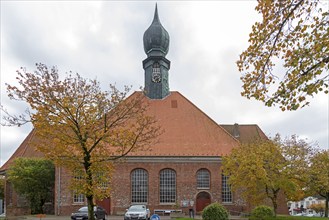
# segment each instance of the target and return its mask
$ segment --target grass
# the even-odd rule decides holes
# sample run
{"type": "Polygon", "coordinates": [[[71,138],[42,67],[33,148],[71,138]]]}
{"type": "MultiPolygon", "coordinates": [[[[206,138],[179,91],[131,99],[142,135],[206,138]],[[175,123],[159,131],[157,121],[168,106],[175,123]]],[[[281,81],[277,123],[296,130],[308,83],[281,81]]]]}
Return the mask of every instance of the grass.
{"type": "MultiPolygon", "coordinates": [[[[325,220],[326,218],[317,217],[313,217],[299,216],[278,216],[274,218],[268,218],[265,220],[321,220],[321,219],[325,220]]],[[[191,218],[176,218],[176,220],[194,220],[191,218]]]]}
{"type": "Polygon", "coordinates": [[[326,219],[324,218],[319,217],[315,217],[299,216],[278,216],[275,218],[268,218],[268,220],[317,220],[326,219]]]}

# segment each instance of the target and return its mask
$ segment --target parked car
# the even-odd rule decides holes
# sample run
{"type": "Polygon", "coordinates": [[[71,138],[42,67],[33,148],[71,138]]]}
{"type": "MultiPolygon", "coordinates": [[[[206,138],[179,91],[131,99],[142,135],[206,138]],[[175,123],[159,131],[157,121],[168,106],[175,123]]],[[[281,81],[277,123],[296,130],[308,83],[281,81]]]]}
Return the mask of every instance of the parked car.
{"type": "MultiPolygon", "coordinates": [[[[74,220],[88,220],[88,206],[83,206],[76,212],[71,214],[71,219],[74,220]]],[[[105,218],[107,214],[104,208],[103,208],[99,206],[94,206],[94,209],[95,219],[100,219],[105,220],[105,218]]]]}
{"type": "Polygon", "coordinates": [[[133,205],[128,208],[130,209],[127,209],[125,214],[124,216],[124,220],[149,220],[150,218],[150,210],[144,205],[133,205]]]}

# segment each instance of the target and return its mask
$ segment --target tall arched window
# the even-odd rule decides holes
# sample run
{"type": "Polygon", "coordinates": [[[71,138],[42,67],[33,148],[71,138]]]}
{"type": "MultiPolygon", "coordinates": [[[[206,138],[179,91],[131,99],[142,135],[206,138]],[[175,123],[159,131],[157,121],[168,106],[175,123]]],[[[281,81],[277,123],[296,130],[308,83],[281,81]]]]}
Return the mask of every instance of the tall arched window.
{"type": "Polygon", "coordinates": [[[146,170],[142,169],[136,169],[132,171],[131,176],[131,187],[132,193],[131,191],[132,199],[132,203],[147,203],[148,193],[148,174],[146,170]]]}
{"type": "Polygon", "coordinates": [[[175,203],[176,201],[176,173],[174,170],[170,169],[164,169],[160,171],[160,203],[175,203]]]}
{"type": "Polygon", "coordinates": [[[197,171],[197,188],[200,189],[209,189],[210,187],[210,172],[206,169],[201,169],[197,171]]]}

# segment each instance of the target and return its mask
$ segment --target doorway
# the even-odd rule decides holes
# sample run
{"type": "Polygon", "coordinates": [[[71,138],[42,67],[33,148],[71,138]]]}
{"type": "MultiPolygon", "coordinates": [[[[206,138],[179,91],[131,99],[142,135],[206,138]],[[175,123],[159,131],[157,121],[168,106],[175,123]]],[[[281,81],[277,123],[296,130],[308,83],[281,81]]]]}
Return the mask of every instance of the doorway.
{"type": "Polygon", "coordinates": [[[110,215],[111,213],[111,209],[110,211],[111,207],[110,198],[105,198],[102,200],[98,200],[97,199],[96,204],[102,207],[106,210],[107,214],[110,215]]]}
{"type": "Polygon", "coordinates": [[[196,198],[196,212],[198,213],[202,211],[203,211],[203,210],[207,205],[211,204],[211,198],[209,193],[207,192],[202,192],[198,193],[198,194],[196,198]]]}

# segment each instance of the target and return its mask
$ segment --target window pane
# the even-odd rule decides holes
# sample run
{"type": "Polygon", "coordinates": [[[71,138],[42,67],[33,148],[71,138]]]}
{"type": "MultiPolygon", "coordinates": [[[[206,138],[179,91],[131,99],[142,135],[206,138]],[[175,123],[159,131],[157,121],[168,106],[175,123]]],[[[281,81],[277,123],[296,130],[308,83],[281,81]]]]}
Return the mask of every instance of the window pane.
{"type": "Polygon", "coordinates": [[[148,191],[148,176],[147,172],[143,169],[137,169],[133,171],[131,175],[131,184],[132,194],[131,192],[132,198],[132,203],[147,203],[148,191]]]}
{"type": "Polygon", "coordinates": [[[208,189],[210,188],[210,174],[208,170],[206,169],[200,169],[197,173],[197,188],[208,189]]]}
{"type": "Polygon", "coordinates": [[[153,70],[153,74],[160,74],[160,67],[159,63],[154,63],[153,65],[152,72],[153,70]]]}
{"type": "MultiPolygon", "coordinates": [[[[74,181],[76,185],[78,185],[82,186],[84,179],[84,174],[83,170],[77,169],[73,171],[73,181],[74,181]]],[[[81,194],[81,192],[75,191],[73,191],[73,203],[84,203],[84,198],[85,198],[84,194],[81,194]]]]}
{"type": "Polygon", "coordinates": [[[228,203],[232,203],[232,193],[229,185],[228,182],[229,177],[222,174],[222,200],[223,204],[224,202],[228,203]]]}
{"type": "Polygon", "coordinates": [[[85,195],[81,194],[74,193],[73,198],[73,203],[84,203],[84,196],[85,195]]]}
{"type": "Polygon", "coordinates": [[[176,172],[170,169],[165,169],[160,172],[160,203],[175,203],[176,201],[176,172]]]}

